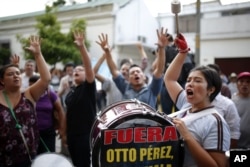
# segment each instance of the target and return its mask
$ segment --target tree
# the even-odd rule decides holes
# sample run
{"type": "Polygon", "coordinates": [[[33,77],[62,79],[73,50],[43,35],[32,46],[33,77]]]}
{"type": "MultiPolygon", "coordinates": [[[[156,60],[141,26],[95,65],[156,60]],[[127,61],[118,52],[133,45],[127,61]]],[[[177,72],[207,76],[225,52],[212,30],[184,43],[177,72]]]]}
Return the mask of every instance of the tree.
{"type": "MultiPolygon", "coordinates": [[[[61,26],[57,19],[56,14],[58,8],[57,7],[63,5],[65,1],[60,0],[56,3],[54,3],[52,7],[46,6],[45,13],[46,14],[36,17],[37,23],[35,26],[38,31],[38,36],[42,37],[42,42],[41,49],[44,57],[48,64],[55,66],[56,62],[61,62],[64,64],[68,62],[74,62],[75,64],[79,64],[81,63],[81,59],[78,51],[73,42],[74,38],[73,37],[73,31],[78,29],[81,30],[86,31],[86,21],[83,19],[74,20],[71,25],[69,32],[66,34],[61,32],[61,26]]],[[[27,46],[27,44],[28,40],[23,38],[19,35],[17,35],[17,39],[21,42],[22,46],[27,46]]],[[[26,59],[31,59],[32,57],[29,53],[25,52],[25,55],[24,55],[26,59]]],[[[88,48],[90,44],[87,40],[85,44],[88,48]]]]}

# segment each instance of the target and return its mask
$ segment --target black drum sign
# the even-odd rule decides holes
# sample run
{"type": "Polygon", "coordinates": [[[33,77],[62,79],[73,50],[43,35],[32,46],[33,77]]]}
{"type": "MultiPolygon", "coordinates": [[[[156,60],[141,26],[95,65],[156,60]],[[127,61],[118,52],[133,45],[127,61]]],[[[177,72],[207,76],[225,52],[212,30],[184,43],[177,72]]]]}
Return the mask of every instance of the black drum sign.
{"type": "Polygon", "coordinates": [[[177,167],[182,166],[183,162],[184,154],[183,142],[180,138],[180,136],[176,128],[168,117],[164,114],[156,111],[148,105],[136,100],[129,101],[123,101],[110,105],[99,114],[91,129],[90,143],[91,147],[91,162],[93,167],[177,167]]]}

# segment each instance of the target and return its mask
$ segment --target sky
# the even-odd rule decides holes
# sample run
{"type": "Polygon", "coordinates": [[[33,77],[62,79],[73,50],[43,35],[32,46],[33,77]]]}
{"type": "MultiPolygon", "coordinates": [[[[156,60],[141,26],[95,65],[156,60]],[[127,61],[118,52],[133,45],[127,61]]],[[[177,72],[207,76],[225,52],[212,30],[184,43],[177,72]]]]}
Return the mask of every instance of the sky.
{"type": "MultiPolygon", "coordinates": [[[[55,0],[1,0],[0,7],[0,17],[3,17],[8,16],[21,14],[28,13],[36,11],[44,10],[45,6],[46,3],[49,4],[55,0]]],[[[149,9],[155,17],[158,13],[166,13],[171,11],[171,4],[172,0],[144,0],[149,9]]],[[[194,2],[197,0],[179,0],[182,4],[187,3],[194,2]]],[[[240,2],[240,0],[224,0],[228,3],[235,2],[240,2]]],[[[86,0],[74,0],[77,2],[82,3],[88,1],[86,0]]],[[[250,1],[250,0],[241,0],[242,1],[250,1]]],[[[207,1],[209,1],[210,0],[205,0],[207,1]]],[[[204,0],[200,0],[203,1],[205,1],[204,0]]]]}

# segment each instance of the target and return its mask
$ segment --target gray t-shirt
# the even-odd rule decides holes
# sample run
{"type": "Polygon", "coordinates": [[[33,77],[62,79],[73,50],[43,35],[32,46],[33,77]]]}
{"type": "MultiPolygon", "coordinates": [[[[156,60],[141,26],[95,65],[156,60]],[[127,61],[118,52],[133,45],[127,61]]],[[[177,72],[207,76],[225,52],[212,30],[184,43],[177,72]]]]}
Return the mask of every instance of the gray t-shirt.
{"type": "Polygon", "coordinates": [[[105,79],[105,80],[102,84],[102,91],[103,89],[106,93],[107,106],[108,105],[110,105],[111,104],[122,100],[122,95],[121,93],[113,81],[114,80],[109,79],[105,79]]]}
{"type": "Polygon", "coordinates": [[[241,135],[238,142],[238,147],[243,148],[250,148],[250,132],[249,128],[250,116],[250,97],[246,98],[242,98],[237,95],[239,94],[234,94],[232,97],[232,99],[236,106],[238,110],[239,115],[241,119],[240,124],[240,129],[241,135]]]}

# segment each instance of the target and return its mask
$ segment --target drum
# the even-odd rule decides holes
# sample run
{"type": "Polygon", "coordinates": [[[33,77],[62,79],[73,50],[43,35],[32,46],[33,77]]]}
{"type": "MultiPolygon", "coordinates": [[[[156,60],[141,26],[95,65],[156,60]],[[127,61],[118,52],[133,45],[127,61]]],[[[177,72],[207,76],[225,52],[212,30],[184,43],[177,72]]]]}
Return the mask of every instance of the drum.
{"type": "MultiPolygon", "coordinates": [[[[98,113],[96,119],[93,124],[90,135],[91,159],[91,163],[93,167],[112,166],[116,166],[123,167],[118,163],[115,165],[103,165],[101,152],[105,151],[113,154],[109,148],[115,147],[113,143],[109,145],[105,144],[103,140],[104,136],[109,133],[108,130],[115,133],[114,129],[121,131],[117,133],[129,132],[121,136],[126,136],[134,141],[134,145],[130,147],[130,152],[128,157],[130,157],[130,161],[138,160],[140,158],[138,154],[149,150],[142,150],[141,148],[151,147],[157,142],[149,141],[149,137],[146,142],[142,145],[140,144],[142,143],[134,140],[143,139],[146,134],[152,133],[156,133],[157,130],[163,132],[153,137],[161,136],[167,134],[165,128],[169,130],[171,129],[175,131],[175,127],[171,120],[168,116],[163,113],[154,110],[153,108],[146,104],[137,100],[128,100],[115,103],[107,107],[102,111],[98,113]],[[137,131],[144,128],[145,131],[137,131]],[[147,129],[150,127],[154,127],[155,128],[147,129]],[[142,135],[138,137],[139,134],[144,134],[142,135]],[[137,155],[138,159],[134,158],[137,155]]],[[[170,145],[176,145],[172,147],[171,154],[172,155],[174,154],[175,159],[179,159],[175,164],[175,166],[182,166],[184,155],[183,141],[181,140],[178,132],[176,130],[176,139],[169,141],[170,145]]],[[[140,162],[140,165],[132,165],[135,166],[149,166],[152,164],[147,164],[148,160],[147,162],[140,162]]],[[[114,135],[116,134],[111,134],[111,138],[115,138],[114,135]]],[[[160,141],[159,143],[163,143],[167,141],[160,141]]],[[[120,145],[121,141],[116,142],[120,145]]],[[[161,145],[159,148],[164,149],[161,145]]],[[[127,159],[127,157],[123,157],[123,159],[127,159]]],[[[164,137],[164,140],[169,137],[164,137]]],[[[163,139],[163,137],[158,139],[160,140],[163,139]]],[[[118,140],[123,140],[123,139],[118,138],[118,140]]],[[[175,132],[171,133],[172,136],[175,132]]],[[[126,166],[132,166],[130,165],[123,165],[126,166]]],[[[106,139],[110,140],[110,137],[106,139]]],[[[172,158],[173,161],[173,155],[172,158]]]]}
{"type": "Polygon", "coordinates": [[[32,163],[31,167],[46,167],[44,166],[49,167],[73,167],[72,163],[65,157],[63,155],[55,153],[43,153],[45,154],[38,155],[34,160],[32,163]]]}

